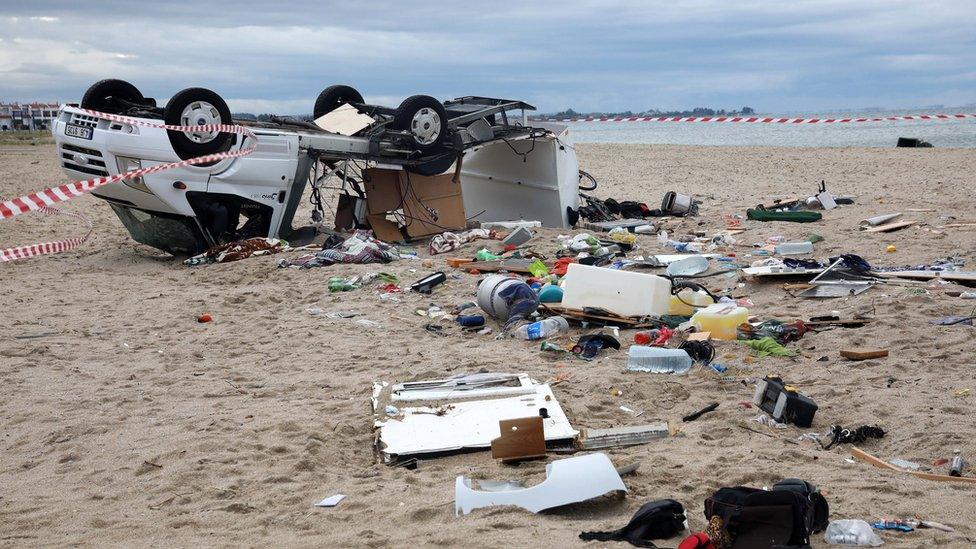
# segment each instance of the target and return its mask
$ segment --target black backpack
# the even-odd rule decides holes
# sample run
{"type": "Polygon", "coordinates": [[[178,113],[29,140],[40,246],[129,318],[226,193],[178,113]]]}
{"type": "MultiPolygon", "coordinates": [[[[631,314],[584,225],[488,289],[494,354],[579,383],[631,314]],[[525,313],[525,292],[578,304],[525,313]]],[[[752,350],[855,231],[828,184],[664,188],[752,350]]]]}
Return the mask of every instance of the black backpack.
{"type": "Polygon", "coordinates": [[[679,502],[671,499],[663,499],[649,502],[641,506],[625,527],[615,531],[599,532],[582,532],[578,537],[583,540],[614,541],[626,541],[637,547],[656,547],[649,539],[664,539],[672,537],[684,530],[684,523],[686,519],[683,507],[679,502]]]}
{"type": "Polygon", "coordinates": [[[721,488],[705,501],[705,517],[711,521],[716,517],[721,520],[721,527],[731,540],[733,548],[754,549],[778,547],[807,547],[811,535],[826,528],[829,509],[826,501],[814,485],[798,479],[788,479],[778,483],[769,491],[743,486],[721,488]]]}

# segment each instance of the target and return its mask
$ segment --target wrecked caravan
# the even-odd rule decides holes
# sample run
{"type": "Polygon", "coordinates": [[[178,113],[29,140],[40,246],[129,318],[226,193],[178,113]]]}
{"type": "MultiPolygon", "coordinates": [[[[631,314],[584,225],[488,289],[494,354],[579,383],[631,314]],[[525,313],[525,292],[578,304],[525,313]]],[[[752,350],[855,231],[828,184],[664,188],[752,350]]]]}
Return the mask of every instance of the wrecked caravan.
{"type": "Polygon", "coordinates": [[[324,216],[321,193],[325,187],[341,187],[339,202],[350,207],[353,226],[366,227],[365,170],[379,168],[424,177],[452,171],[459,172],[469,217],[486,221],[515,220],[529,216],[550,226],[567,227],[567,207],[577,206],[578,166],[566,127],[530,127],[524,114],[535,107],[520,101],[466,96],[443,103],[429,96],[412,95],[395,108],[367,104],[357,90],[347,86],[331,86],[322,91],[314,105],[314,123],[293,117],[272,117],[269,122],[231,120],[230,110],[220,95],[200,87],[179,91],[162,107],[131,84],[120,80],[103,80],[90,87],[80,104],[62,108],[52,126],[60,165],[73,180],[107,176],[219,152],[256,147],[250,155],[205,164],[185,166],[105,185],[91,193],[109,204],[136,241],[175,254],[194,254],[218,244],[253,237],[283,238],[294,244],[306,243],[316,235],[316,226],[296,227],[292,224],[307,187],[311,187],[312,222],[320,224],[324,216]],[[184,126],[234,123],[248,126],[258,142],[242,135],[216,132],[182,132],[109,120],[91,111],[121,115],[152,123],[184,126]]]}

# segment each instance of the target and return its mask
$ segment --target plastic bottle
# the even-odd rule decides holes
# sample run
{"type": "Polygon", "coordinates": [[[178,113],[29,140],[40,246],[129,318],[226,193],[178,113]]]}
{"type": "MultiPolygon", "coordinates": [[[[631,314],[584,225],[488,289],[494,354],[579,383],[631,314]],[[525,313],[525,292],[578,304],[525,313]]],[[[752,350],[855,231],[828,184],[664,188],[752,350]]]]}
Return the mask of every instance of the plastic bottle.
{"type": "Polygon", "coordinates": [[[669,349],[658,347],[652,347],[633,345],[628,350],[628,370],[645,372],[682,374],[689,371],[693,363],[692,358],[683,349],[669,349]]]}
{"type": "Polygon", "coordinates": [[[669,315],[685,316],[692,316],[699,308],[703,308],[715,302],[707,292],[700,290],[696,291],[689,288],[684,288],[676,295],[672,295],[670,299],[669,315]]]}
{"type": "Polygon", "coordinates": [[[813,243],[806,241],[802,242],[788,242],[779,244],[775,246],[775,252],[780,255],[799,255],[808,254],[813,252],[813,243]]]}
{"type": "Polygon", "coordinates": [[[825,532],[824,537],[825,541],[831,545],[881,546],[883,542],[874,532],[869,524],[863,520],[855,519],[841,519],[830,522],[825,532]]]}
{"type": "Polygon", "coordinates": [[[714,339],[733,340],[737,338],[736,330],[739,325],[748,321],[748,309],[727,303],[716,303],[698,311],[693,315],[690,322],[701,331],[709,331],[714,339]]]}
{"type": "Polygon", "coordinates": [[[556,316],[544,320],[521,326],[514,331],[514,336],[520,339],[527,340],[536,340],[546,338],[556,334],[560,332],[568,330],[569,326],[568,321],[562,317],[556,316]]]}
{"type": "Polygon", "coordinates": [[[965,299],[976,299],[976,291],[967,291],[960,294],[960,298],[965,299]]]}

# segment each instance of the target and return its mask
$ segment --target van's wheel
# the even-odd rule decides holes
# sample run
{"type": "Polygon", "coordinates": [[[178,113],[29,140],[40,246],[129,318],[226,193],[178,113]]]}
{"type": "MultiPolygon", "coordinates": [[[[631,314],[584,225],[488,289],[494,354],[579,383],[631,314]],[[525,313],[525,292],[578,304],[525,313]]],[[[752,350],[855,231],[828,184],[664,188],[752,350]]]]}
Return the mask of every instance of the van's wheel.
{"type": "Polygon", "coordinates": [[[315,102],[313,112],[314,120],[333,111],[344,104],[349,103],[365,103],[362,95],[355,89],[347,85],[334,85],[326,88],[320,93],[315,102]]]}
{"type": "Polygon", "coordinates": [[[461,136],[455,132],[450,136],[450,145],[445,147],[445,152],[427,161],[413,165],[404,166],[407,171],[422,176],[432,176],[441,174],[447,171],[458,159],[463,146],[463,142],[461,136]]]}
{"type": "Polygon", "coordinates": [[[412,146],[424,154],[432,154],[440,152],[447,137],[448,121],[446,110],[441,102],[432,97],[423,95],[416,95],[406,98],[395,111],[393,125],[394,129],[409,132],[412,146]]]}
{"type": "Polygon", "coordinates": [[[121,113],[125,107],[118,100],[139,104],[145,103],[145,99],[140,91],[131,83],[117,79],[105,79],[95,83],[86,90],[81,102],[81,108],[111,113],[121,113]]]}
{"type": "MultiPolygon", "coordinates": [[[[213,91],[202,88],[187,88],[175,94],[166,105],[164,113],[164,120],[167,125],[191,126],[232,124],[231,113],[225,101],[213,91]]],[[[174,150],[182,160],[227,151],[231,146],[234,134],[223,132],[186,132],[167,130],[170,142],[174,150]]]]}

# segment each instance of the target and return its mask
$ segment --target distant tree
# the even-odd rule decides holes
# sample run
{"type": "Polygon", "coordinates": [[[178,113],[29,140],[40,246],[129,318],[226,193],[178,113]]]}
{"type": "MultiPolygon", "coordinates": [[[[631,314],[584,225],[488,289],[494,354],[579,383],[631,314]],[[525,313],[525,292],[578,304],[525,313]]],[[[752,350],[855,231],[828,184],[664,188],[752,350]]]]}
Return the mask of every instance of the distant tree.
{"type": "Polygon", "coordinates": [[[755,112],[753,108],[746,106],[747,107],[743,107],[740,111],[740,114],[745,115],[751,115],[755,114],[755,112]]]}

